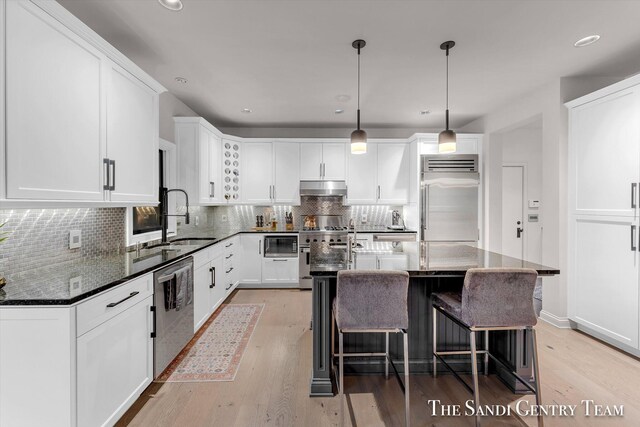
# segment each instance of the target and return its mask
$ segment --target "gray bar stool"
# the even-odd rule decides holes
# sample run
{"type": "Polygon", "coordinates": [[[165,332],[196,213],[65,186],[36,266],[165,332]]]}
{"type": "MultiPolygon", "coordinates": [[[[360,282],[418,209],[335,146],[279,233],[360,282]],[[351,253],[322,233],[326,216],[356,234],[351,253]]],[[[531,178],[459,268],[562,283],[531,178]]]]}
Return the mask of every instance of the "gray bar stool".
{"type": "Polygon", "coordinates": [[[390,361],[405,397],[405,425],[410,426],[408,342],[407,330],[408,326],[408,310],[407,299],[409,279],[408,273],[403,271],[361,270],[357,271],[339,271],[337,278],[337,293],[333,305],[332,316],[331,344],[332,362],[337,355],[339,362],[339,391],[341,424],[344,416],[344,382],[344,357],[385,356],[385,378],[389,377],[389,363],[390,361]],[[344,353],[343,333],[370,333],[372,332],[385,333],[385,353],[344,353]],[[389,356],[389,332],[403,333],[404,347],[404,383],[403,383],[393,362],[389,356]],[[339,352],[334,354],[336,325],[338,330],[339,340],[339,352]]]}
{"type": "MultiPolygon", "coordinates": [[[[476,426],[480,425],[477,355],[484,354],[485,375],[488,374],[488,361],[489,357],[509,371],[530,390],[536,395],[536,404],[541,405],[540,383],[536,336],[533,326],[538,322],[533,307],[533,294],[538,273],[531,269],[504,269],[500,268],[488,269],[477,268],[466,271],[462,293],[432,293],[433,319],[433,376],[437,374],[436,363],[439,359],[473,395],[476,412],[476,426]],[[535,389],[519,375],[489,353],[489,332],[499,330],[525,330],[531,338],[535,389]],[[470,351],[437,351],[437,325],[436,316],[439,312],[470,332],[470,351]],[[471,354],[473,389],[468,385],[441,356],[471,354]],[[476,332],[484,332],[484,350],[476,350],[476,332]]],[[[538,415],[538,425],[543,426],[542,416],[538,415]]]]}

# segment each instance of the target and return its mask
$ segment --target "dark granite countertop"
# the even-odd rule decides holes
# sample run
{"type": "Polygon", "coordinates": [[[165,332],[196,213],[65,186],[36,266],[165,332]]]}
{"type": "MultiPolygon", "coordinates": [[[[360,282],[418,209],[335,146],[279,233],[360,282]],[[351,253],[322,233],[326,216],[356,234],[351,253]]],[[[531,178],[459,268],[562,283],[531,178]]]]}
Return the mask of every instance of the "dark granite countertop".
{"type": "Polygon", "coordinates": [[[94,258],[47,265],[23,272],[11,273],[6,274],[7,285],[0,290],[0,307],[28,305],[49,306],[70,305],[123,283],[177,261],[207,247],[228,239],[238,234],[249,233],[298,233],[298,230],[277,230],[261,231],[246,230],[219,232],[212,230],[191,231],[175,238],[186,239],[191,238],[212,240],[202,240],[193,245],[180,246],[170,250],[159,248],[142,250],[138,258],[134,252],[107,255],[94,258]]]}
{"type": "Polygon", "coordinates": [[[346,245],[324,246],[312,256],[310,271],[312,276],[335,276],[338,271],[348,269],[370,269],[376,267],[376,259],[380,259],[380,269],[386,268],[407,271],[412,276],[463,276],[469,268],[529,268],[537,270],[539,275],[549,276],[559,274],[559,269],[521,260],[467,245],[459,244],[416,242],[404,242],[400,243],[380,242],[358,248],[351,263],[346,263],[346,245]]]}

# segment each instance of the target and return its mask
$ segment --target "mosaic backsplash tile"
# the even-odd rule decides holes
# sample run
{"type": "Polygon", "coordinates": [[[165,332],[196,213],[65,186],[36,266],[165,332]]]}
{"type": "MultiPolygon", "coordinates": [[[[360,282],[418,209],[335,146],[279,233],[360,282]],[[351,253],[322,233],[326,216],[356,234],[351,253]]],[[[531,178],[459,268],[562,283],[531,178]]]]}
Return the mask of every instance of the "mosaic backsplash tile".
{"type": "Polygon", "coordinates": [[[125,208],[70,208],[66,209],[26,209],[0,210],[0,223],[7,223],[1,230],[7,233],[8,239],[0,244],[0,276],[12,273],[27,271],[47,265],[92,258],[117,253],[123,250],[125,245],[125,208]],[[82,246],[77,249],[69,249],[69,230],[81,230],[82,246]]]}

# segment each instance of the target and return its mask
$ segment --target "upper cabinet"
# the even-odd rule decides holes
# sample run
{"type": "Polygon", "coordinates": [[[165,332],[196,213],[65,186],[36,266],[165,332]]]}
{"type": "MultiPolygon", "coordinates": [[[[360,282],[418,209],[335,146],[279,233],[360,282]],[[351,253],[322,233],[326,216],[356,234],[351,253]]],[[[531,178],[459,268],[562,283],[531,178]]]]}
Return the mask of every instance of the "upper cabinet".
{"type": "Polygon", "coordinates": [[[89,202],[93,204],[115,206],[139,203],[150,204],[157,203],[158,109],[158,94],[164,89],[57,3],[17,0],[4,2],[4,52],[0,57],[6,73],[2,88],[5,95],[5,109],[2,115],[5,131],[0,140],[1,161],[6,167],[6,177],[0,177],[0,197],[7,206],[40,202],[43,206],[70,203],[89,202]]]}
{"type": "Polygon", "coordinates": [[[410,150],[407,143],[369,143],[367,153],[348,156],[347,204],[372,204],[403,205],[408,203],[410,182],[409,171],[410,167],[409,158],[410,150]]]}
{"type": "Polygon", "coordinates": [[[111,182],[109,190],[110,201],[121,202],[144,202],[153,203],[158,201],[158,98],[157,94],[146,85],[121,67],[110,63],[107,96],[107,156],[110,166],[110,176],[111,182]]]}
{"type": "Polygon", "coordinates": [[[303,142],[300,145],[300,180],[346,180],[347,152],[347,144],[342,142],[311,143],[303,142]]]}
{"type": "Polygon", "coordinates": [[[273,146],[273,163],[274,173],[273,177],[274,193],[274,202],[280,204],[300,205],[299,185],[301,170],[299,161],[300,157],[301,144],[294,142],[275,142],[273,146]]]}
{"type": "Polygon", "coordinates": [[[242,156],[242,145],[241,141],[229,139],[225,137],[222,142],[222,147],[223,169],[222,173],[223,183],[223,198],[226,203],[237,203],[241,202],[241,190],[242,182],[241,178],[242,156]]]}
{"type": "Polygon", "coordinates": [[[201,118],[197,117],[174,117],[175,127],[175,139],[178,149],[178,187],[185,190],[189,194],[190,203],[203,205],[212,204],[217,204],[224,201],[221,171],[222,165],[222,140],[215,128],[201,118]]]}

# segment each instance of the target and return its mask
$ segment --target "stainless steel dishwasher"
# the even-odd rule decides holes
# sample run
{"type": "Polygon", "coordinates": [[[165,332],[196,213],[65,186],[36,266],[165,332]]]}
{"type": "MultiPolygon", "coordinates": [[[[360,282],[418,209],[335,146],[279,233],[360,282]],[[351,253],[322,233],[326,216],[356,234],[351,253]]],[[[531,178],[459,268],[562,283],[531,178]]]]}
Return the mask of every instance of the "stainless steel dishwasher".
{"type": "Polygon", "coordinates": [[[193,257],[188,257],[159,270],[154,273],[154,320],[155,324],[154,349],[154,378],[158,377],[187,344],[194,335],[193,282],[193,257]]]}

